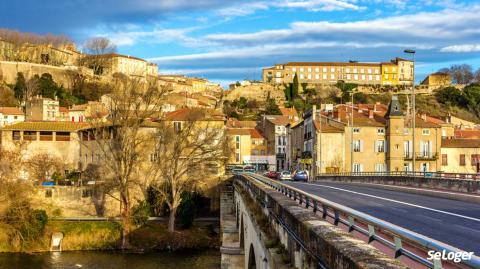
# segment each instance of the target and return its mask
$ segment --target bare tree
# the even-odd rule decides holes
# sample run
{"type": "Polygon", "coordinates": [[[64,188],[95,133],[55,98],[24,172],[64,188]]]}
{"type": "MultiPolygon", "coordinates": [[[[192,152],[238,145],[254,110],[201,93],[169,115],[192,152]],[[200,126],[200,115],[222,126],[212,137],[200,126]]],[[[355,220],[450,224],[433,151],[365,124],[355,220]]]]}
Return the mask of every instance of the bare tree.
{"type": "Polygon", "coordinates": [[[121,207],[121,214],[123,225],[122,248],[128,247],[127,237],[130,232],[134,192],[139,188],[140,178],[142,174],[141,167],[145,160],[145,153],[150,148],[151,136],[147,128],[151,123],[151,119],[158,116],[161,111],[163,89],[142,82],[138,80],[129,79],[124,76],[115,76],[112,85],[112,92],[106,105],[109,115],[106,123],[100,118],[91,122],[91,128],[83,132],[81,136],[82,143],[86,150],[97,156],[97,161],[104,171],[106,184],[111,187],[109,192],[118,194],[121,207]]]}
{"type": "Polygon", "coordinates": [[[90,39],[86,41],[83,47],[88,55],[84,56],[80,61],[80,65],[81,64],[88,67],[93,69],[95,74],[100,75],[102,74],[108,63],[109,59],[108,54],[115,53],[117,49],[115,44],[111,42],[108,38],[102,37],[96,37],[90,39]]]}
{"type": "Polygon", "coordinates": [[[156,152],[153,158],[151,171],[155,171],[155,179],[152,185],[159,193],[168,206],[169,210],[169,223],[168,228],[172,233],[175,229],[175,218],[178,207],[182,200],[181,196],[183,192],[189,192],[197,190],[205,190],[220,180],[224,165],[228,155],[229,146],[224,130],[222,121],[209,120],[205,114],[199,111],[192,111],[180,122],[167,119],[163,119],[156,135],[156,152]]]}
{"type": "Polygon", "coordinates": [[[27,161],[28,172],[32,182],[39,181],[45,181],[51,179],[52,173],[64,171],[64,167],[62,159],[56,156],[54,156],[48,153],[39,153],[30,157],[27,161]]]}
{"type": "Polygon", "coordinates": [[[13,44],[18,47],[26,43],[38,45],[42,44],[46,44],[51,45],[55,47],[58,47],[66,45],[73,44],[73,41],[69,37],[62,35],[54,35],[52,34],[40,35],[32,33],[27,33],[6,29],[0,28],[0,37],[6,41],[13,44]]]}
{"type": "Polygon", "coordinates": [[[463,64],[459,65],[452,65],[452,66],[448,68],[444,68],[438,71],[443,72],[448,74],[452,77],[452,81],[457,84],[468,84],[474,81],[474,75],[471,66],[466,64],[463,64]]]}

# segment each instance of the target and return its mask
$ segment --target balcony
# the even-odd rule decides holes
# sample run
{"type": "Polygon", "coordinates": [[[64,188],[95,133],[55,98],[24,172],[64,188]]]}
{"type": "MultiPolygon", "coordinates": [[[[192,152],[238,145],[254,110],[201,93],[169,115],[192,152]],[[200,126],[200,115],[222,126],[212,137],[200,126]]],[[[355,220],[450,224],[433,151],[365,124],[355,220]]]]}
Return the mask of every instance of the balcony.
{"type": "Polygon", "coordinates": [[[277,159],[285,159],[286,157],[286,153],[277,153],[276,156],[277,159]]]}
{"type": "MultiPolygon", "coordinates": [[[[438,158],[438,153],[434,152],[419,152],[415,153],[415,160],[437,160],[438,158]]],[[[413,158],[413,153],[411,152],[406,152],[404,156],[404,159],[407,160],[412,160],[413,158]]]]}

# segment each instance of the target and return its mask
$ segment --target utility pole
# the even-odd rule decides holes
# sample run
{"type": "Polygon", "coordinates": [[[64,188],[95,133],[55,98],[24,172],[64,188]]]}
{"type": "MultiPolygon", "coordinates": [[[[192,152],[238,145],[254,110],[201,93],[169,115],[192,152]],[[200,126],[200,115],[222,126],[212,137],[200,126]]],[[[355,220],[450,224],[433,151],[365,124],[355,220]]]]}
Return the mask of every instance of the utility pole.
{"type": "Polygon", "coordinates": [[[412,90],[411,94],[412,102],[412,147],[412,155],[413,153],[412,159],[412,163],[413,165],[412,170],[414,175],[415,175],[416,169],[416,152],[415,145],[416,117],[416,104],[415,83],[415,55],[416,51],[412,49],[407,49],[403,51],[408,54],[412,54],[413,58],[412,73],[412,90]]]}

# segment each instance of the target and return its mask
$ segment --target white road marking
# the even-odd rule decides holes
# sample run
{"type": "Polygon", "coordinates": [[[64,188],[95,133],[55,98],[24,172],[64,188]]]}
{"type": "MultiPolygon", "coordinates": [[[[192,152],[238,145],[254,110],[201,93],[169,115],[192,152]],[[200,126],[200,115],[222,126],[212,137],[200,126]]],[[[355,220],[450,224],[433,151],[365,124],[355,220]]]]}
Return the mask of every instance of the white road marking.
{"type": "Polygon", "coordinates": [[[335,187],[318,184],[300,183],[301,184],[305,184],[311,186],[322,187],[329,188],[341,191],[352,193],[369,197],[401,204],[410,206],[436,212],[458,217],[475,221],[480,222],[480,219],[475,218],[454,213],[440,210],[422,206],[396,200],[377,196],[358,192],[353,191],[335,187]]]}

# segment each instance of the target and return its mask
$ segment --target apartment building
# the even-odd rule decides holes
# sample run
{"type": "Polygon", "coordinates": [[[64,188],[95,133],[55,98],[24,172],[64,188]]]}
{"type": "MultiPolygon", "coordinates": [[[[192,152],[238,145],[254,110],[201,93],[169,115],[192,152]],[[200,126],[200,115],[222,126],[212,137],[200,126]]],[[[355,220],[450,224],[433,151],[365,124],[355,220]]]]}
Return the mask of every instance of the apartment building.
{"type": "Polygon", "coordinates": [[[292,83],[296,75],[300,83],[325,84],[334,84],[340,81],[364,85],[411,85],[413,80],[413,62],[406,60],[397,57],[390,62],[377,63],[359,62],[291,62],[284,64],[276,64],[274,67],[263,69],[263,81],[268,83],[277,84],[292,83]]]}
{"type": "Polygon", "coordinates": [[[2,127],[16,123],[25,121],[25,116],[23,112],[20,108],[14,107],[0,107],[0,127],[2,127]]]}
{"type": "Polygon", "coordinates": [[[268,155],[275,155],[275,171],[281,171],[286,169],[290,166],[287,163],[287,130],[286,126],[290,123],[295,122],[291,116],[275,115],[264,115],[259,126],[267,141],[267,151],[268,155]]]}
{"type": "Polygon", "coordinates": [[[265,138],[259,130],[255,128],[247,128],[239,127],[237,128],[227,128],[227,136],[232,140],[232,155],[229,159],[229,165],[249,165],[254,166],[258,170],[272,170],[275,166],[275,156],[267,154],[267,142],[265,138]]]}
{"type": "Polygon", "coordinates": [[[26,102],[26,121],[56,121],[60,114],[59,112],[60,108],[58,99],[45,98],[41,96],[35,96],[26,102]]]}

